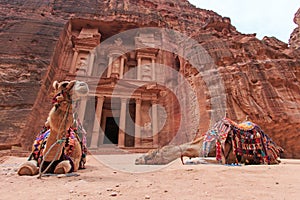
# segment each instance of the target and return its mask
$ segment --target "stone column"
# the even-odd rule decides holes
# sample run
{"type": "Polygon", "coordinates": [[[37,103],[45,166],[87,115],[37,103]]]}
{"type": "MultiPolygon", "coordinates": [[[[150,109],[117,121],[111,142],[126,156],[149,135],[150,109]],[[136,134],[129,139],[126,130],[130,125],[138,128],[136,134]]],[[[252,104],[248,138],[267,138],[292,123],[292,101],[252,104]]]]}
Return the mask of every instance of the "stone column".
{"type": "Polygon", "coordinates": [[[125,136],[126,120],[126,108],[127,104],[126,106],[127,99],[125,98],[121,98],[121,106],[119,122],[119,128],[118,145],[120,147],[124,147],[125,145],[125,136]]]}
{"type": "Polygon", "coordinates": [[[69,72],[72,74],[74,74],[76,71],[76,63],[78,56],[79,53],[78,52],[75,48],[73,50],[74,52],[71,65],[69,72]]]}
{"type": "Polygon", "coordinates": [[[92,76],[93,68],[94,60],[95,56],[95,52],[96,51],[92,50],[90,52],[90,58],[88,66],[88,71],[87,75],[90,76],[92,76]]]}
{"type": "Polygon", "coordinates": [[[140,125],[141,121],[141,101],[142,103],[141,99],[136,99],[136,103],[135,120],[135,147],[140,147],[141,145],[141,123],[140,125]]]}
{"type": "Polygon", "coordinates": [[[111,56],[109,56],[108,68],[107,73],[107,78],[109,78],[111,76],[112,68],[113,57],[111,56]]]}
{"type": "Polygon", "coordinates": [[[122,55],[121,59],[120,70],[120,76],[119,76],[121,80],[123,78],[124,70],[124,66],[125,68],[124,63],[124,58],[122,55]]]}
{"type": "Polygon", "coordinates": [[[139,56],[137,66],[137,79],[140,80],[141,80],[141,75],[142,77],[141,70],[141,59],[139,56]]]}
{"type": "Polygon", "coordinates": [[[152,63],[152,79],[154,82],[156,78],[155,69],[155,60],[153,57],[151,61],[152,61],[151,65],[152,63]]]}
{"type": "Polygon", "coordinates": [[[83,121],[85,114],[86,107],[87,101],[87,97],[81,97],[80,103],[77,114],[78,114],[78,117],[81,123],[83,123],[83,121]]]}
{"type": "Polygon", "coordinates": [[[98,147],[99,133],[101,120],[103,104],[104,102],[104,96],[101,96],[97,98],[97,105],[95,113],[95,117],[93,129],[91,141],[91,148],[96,148],[98,147]]]}
{"type": "Polygon", "coordinates": [[[152,123],[153,143],[153,147],[158,147],[158,125],[157,121],[158,123],[157,114],[157,101],[155,100],[153,101],[152,102],[152,123]]]}

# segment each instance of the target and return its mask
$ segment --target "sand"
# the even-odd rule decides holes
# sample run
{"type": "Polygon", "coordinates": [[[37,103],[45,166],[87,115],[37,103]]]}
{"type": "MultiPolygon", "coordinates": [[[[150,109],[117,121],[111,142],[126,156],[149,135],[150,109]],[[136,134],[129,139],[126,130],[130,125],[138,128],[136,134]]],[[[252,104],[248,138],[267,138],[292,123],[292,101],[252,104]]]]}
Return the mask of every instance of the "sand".
{"type": "Polygon", "coordinates": [[[281,164],[277,165],[241,166],[225,166],[214,164],[182,165],[179,159],[166,166],[135,166],[133,160],[140,155],[125,154],[125,155],[99,156],[88,156],[87,169],[78,171],[75,175],[70,177],[62,176],[53,176],[37,179],[37,176],[18,176],[16,173],[17,167],[27,159],[23,157],[0,157],[0,176],[1,180],[0,187],[0,199],[20,199],[24,200],[31,199],[37,200],[48,199],[59,199],[63,200],[72,199],[122,199],[126,200],[157,199],[183,200],[200,199],[257,199],[261,200],[266,199],[299,199],[300,193],[300,160],[283,159],[281,164]]]}

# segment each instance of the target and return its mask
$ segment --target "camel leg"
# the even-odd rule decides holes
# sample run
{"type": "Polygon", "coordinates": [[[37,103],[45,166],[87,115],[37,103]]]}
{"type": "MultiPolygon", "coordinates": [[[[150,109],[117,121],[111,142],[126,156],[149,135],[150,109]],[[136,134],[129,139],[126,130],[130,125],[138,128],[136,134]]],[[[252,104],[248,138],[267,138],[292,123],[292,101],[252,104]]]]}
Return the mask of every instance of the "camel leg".
{"type": "Polygon", "coordinates": [[[181,161],[184,166],[183,156],[181,154],[181,161]]]}
{"type": "Polygon", "coordinates": [[[71,171],[72,166],[71,165],[69,160],[63,160],[65,161],[61,161],[55,168],[54,173],[57,174],[65,174],[71,171]]]}
{"type": "Polygon", "coordinates": [[[26,175],[30,176],[37,175],[38,173],[37,161],[33,160],[29,161],[28,161],[22,164],[18,170],[18,172],[17,170],[18,175],[23,176],[21,175],[26,175]]]}

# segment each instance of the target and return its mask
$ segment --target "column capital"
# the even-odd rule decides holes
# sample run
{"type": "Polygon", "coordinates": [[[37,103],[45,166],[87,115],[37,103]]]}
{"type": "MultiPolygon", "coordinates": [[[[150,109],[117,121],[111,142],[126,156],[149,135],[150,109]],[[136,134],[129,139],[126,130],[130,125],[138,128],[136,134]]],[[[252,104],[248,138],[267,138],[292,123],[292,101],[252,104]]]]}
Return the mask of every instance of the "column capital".
{"type": "Polygon", "coordinates": [[[73,51],[78,53],[79,51],[79,49],[75,47],[71,49],[73,50],[73,51]]]}
{"type": "Polygon", "coordinates": [[[142,99],[140,98],[136,98],[135,100],[136,104],[141,104],[142,103],[142,99]]]}
{"type": "Polygon", "coordinates": [[[97,96],[97,100],[100,101],[104,101],[105,100],[105,96],[97,96]]]}
{"type": "Polygon", "coordinates": [[[121,99],[121,103],[127,103],[128,98],[119,98],[121,99]]]}
{"type": "Polygon", "coordinates": [[[152,99],[151,101],[152,105],[155,104],[159,103],[158,102],[158,99],[152,99]]]}

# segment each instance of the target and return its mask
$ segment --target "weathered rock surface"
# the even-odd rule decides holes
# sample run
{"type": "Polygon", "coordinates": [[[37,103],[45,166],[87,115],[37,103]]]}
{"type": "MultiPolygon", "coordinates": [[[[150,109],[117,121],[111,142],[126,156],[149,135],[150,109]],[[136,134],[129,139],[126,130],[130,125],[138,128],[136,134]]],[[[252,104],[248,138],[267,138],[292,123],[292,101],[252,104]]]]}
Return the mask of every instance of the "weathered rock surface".
{"type": "MultiPolygon", "coordinates": [[[[235,121],[243,121],[248,114],[250,120],[258,124],[271,136],[273,140],[285,149],[285,157],[300,158],[300,67],[299,40],[299,27],[295,29],[290,40],[290,47],[274,38],[257,39],[254,34],[241,34],[231,24],[229,18],[223,18],[214,12],[196,8],[184,0],[173,1],[169,0],[162,1],[158,0],[151,1],[117,0],[93,1],[89,0],[79,1],[39,1],[31,0],[25,1],[12,0],[0,2],[0,44],[0,145],[5,144],[15,145],[21,143],[26,149],[30,146],[35,135],[39,130],[46,119],[50,107],[51,91],[51,84],[54,79],[64,79],[66,72],[62,62],[67,44],[64,40],[66,25],[70,19],[87,19],[107,22],[116,33],[132,28],[149,26],[170,28],[181,32],[198,41],[213,59],[224,82],[227,101],[227,115],[235,121]]],[[[213,99],[211,95],[218,90],[208,92],[200,74],[191,66],[187,65],[185,69],[179,69],[195,89],[200,97],[196,100],[200,106],[201,121],[199,127],[200,133],[206,130],[208,126],[210,103],[213,99]]],[[[187,113],[193,123],[194,110],[190,109],[187,113]]],[[[299,10],[293,19],[299,26],[299,10]]],[[[187,99],[185,104],[192,105],[196,99],[187,99]]],[[[182,91],[180,96],[185,96],[184,89],[179,86],[178,92],[182,91]]],[[[104,32],[103,38],[108,37],[104,32]]],[[[187,126],[186,132],[190,133],[187,126]]],[[[181,114],[177,111],[176,116],[181,114]]]]}
{"type": "Polygon", "coordinates": [[[294,22],[297,26],[292,33],[290,37],[289,42],[290,47],[294,49],[298,49],[299,51],[300,45],[300,7],[297,12],[296,12],[293,20],[294,22]]]}

